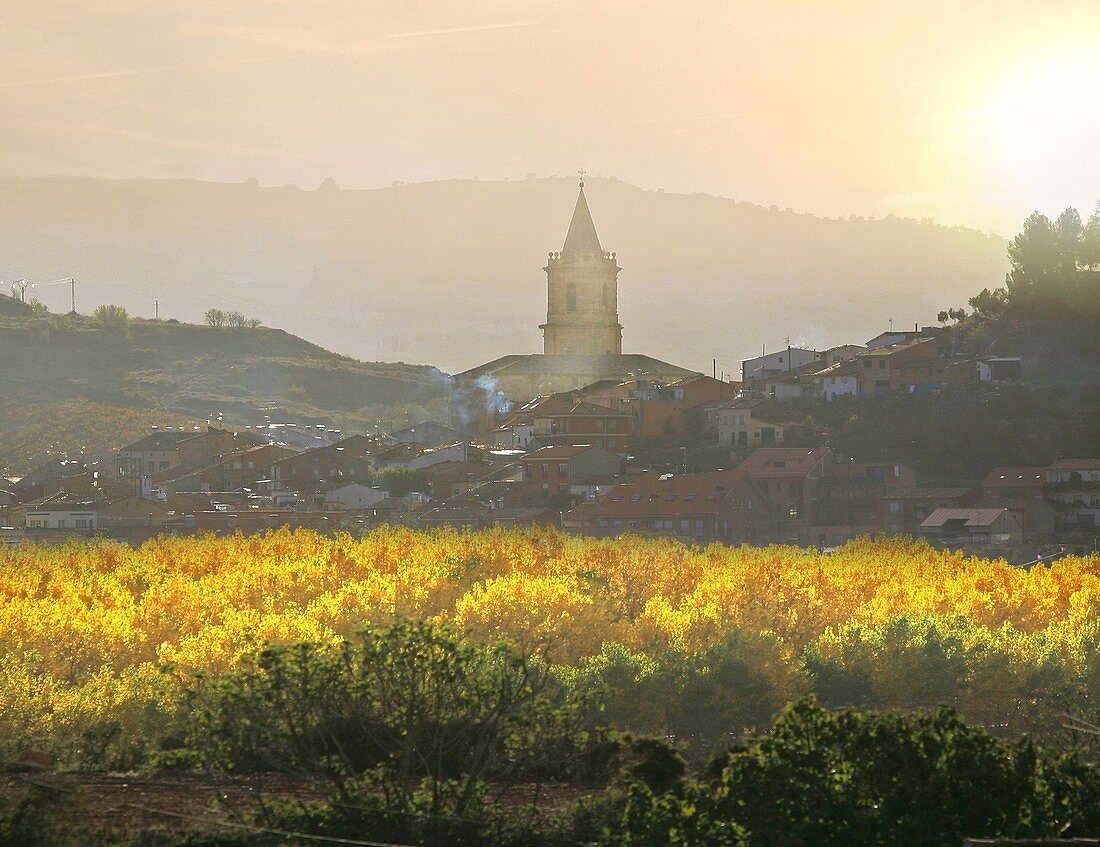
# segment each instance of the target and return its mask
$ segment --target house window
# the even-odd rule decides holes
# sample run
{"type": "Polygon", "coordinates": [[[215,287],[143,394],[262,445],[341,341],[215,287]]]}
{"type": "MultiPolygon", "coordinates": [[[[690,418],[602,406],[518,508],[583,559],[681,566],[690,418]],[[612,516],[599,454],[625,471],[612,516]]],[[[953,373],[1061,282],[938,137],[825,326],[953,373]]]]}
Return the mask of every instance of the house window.
{"type": "Polygon", "coordinates": [[[598,431],[602,431],[604,427],[604,423],[603,419],[596,419],[595,424],[595,429],[598,431]]]}
{"type": "Polygon", "coordinates": [[[558,476],[568,476],[569,471],[569,467],[567,463],[558,463],[558,476]]]}
{"type": "Polygon", "coordinates": [[[541,472],[543,477],[549,476],[549,463],[542,463],[541,468],[541,472]]]}
{"type": "Polygon", "coordinates": [[[900,503],[897,501],[892,501],[890,504],[890,512],[896,514],[900,512],[900,503]]]}
{"type": "Polygon", "coordinates": [[[549,483],[542,483],[542,491],[545,493],[549,493],[549,483]]]}

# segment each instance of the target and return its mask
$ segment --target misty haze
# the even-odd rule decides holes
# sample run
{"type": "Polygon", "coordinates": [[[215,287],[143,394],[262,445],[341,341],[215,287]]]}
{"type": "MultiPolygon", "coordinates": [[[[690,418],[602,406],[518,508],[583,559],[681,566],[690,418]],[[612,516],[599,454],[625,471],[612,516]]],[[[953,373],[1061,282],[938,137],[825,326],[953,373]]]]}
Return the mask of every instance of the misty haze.
{"type": "Polygon", "coordinates": [[[402,0],[0,1],[0,847],[272,847],[285,844],[469,847],[1081,847],[1100,843],[1100,7],[1097,0],[635,0],[402,0]]]}

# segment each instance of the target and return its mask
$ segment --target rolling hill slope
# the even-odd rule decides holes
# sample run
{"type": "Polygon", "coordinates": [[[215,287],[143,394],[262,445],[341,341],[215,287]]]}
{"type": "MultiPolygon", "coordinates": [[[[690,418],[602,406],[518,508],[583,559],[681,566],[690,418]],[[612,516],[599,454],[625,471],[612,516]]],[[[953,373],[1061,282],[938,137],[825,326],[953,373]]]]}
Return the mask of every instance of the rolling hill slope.
{"type": "Polygon", "coordinates": [[[108,329],[89,317],[71,316],[36,317],[6,297],[0,297],[0,450],[0,464],[19,469],[43,456],[59,452],[97,456],[157,424],[189,424],[209,420],[242,423],[263,423],[265,413],[274,419],[321,423],[364,432],[378,422],[402,421],[405,412],[425,413],[444,396],[444,383],[436,369],[407,365],[362,363],[330,352],[276,328],[230,329],[137,319],[123,329],[108,329]]]}
{"type": "MultiPolygon", "coordinates": [[[[539,325],[545,317],[545,278],[540,268],[548,251],[560,249],[576,194],[575,180],[553,178],[506,182],[451,181],[366,190],[262,188],[254,184],[3,178],[0,186],[0,279],[78,277],[78,309],[89,311],[100,303],[118,303],[136,314],[150,315],[157,296],[163,315],[197,322],[208,307],[237,310],[359,358],[429,362],[454,373],[507,353],[540,351],[539,325]]],[[[593,179],[586,189],[603,247],[617,252],[622,266],[620,304],[626,352],[641,352],[690,368],[708,370],[714,356],[728,369],[766,344],[773,350],[787,338],[820,347],[866,339],[894,324],[934,323],[936,312],[1004,280],[1006,241],[979,232],[904,219],[832,220],[702,194],[684,195],[645,190],[612,179],[593,179]]],[[[31,292],[56,310],[68,309],[68,288],[63,285],[31,292]]]]}

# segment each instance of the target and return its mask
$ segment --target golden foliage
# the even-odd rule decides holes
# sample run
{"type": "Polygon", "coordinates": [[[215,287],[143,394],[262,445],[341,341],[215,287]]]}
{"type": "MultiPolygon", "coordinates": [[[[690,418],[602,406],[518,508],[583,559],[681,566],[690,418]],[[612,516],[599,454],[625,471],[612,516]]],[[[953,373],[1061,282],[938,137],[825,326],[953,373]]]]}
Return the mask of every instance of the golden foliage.
{"type": "Polygon", "coordinates": [[[1048,567],[1023,570],[1004,561],[972,558],[909,540],[858,540],[827,556],[791,547],[692,548],[668,539],[585,540],[547,529],[421,532],[385,527],[359,539],[283,529],[254,537],[161,537],[135,549],[104,541],[0,550],[0,737],[44,739],[105,717],[124,722],[172,709],[172,692],[159,668],[169,662],[185,673],[218,673],[262,641],[341,640],[363,621],[382,621],[396,613],[455,623],[481,638],[508,638],[560,664],[578,666],[614,643],[640,656],[697,654],[738,633],[768,648],[758,650],[760,672],[785,691],[812,652],[819,666],[862,666],[877,674],[876,702],[894,707],[914,698],[914,679],[932,679],[958,658],[970,676],[960,703],[990,721],[1003,714],[1006,697],[1039,697],[1051,673],[1100,683],[1095,647],[1100,638],[1100,557],[1063,559],[1048,567]],[[939,664],[930,671],[927,644],[935,642],[939,664]]]}

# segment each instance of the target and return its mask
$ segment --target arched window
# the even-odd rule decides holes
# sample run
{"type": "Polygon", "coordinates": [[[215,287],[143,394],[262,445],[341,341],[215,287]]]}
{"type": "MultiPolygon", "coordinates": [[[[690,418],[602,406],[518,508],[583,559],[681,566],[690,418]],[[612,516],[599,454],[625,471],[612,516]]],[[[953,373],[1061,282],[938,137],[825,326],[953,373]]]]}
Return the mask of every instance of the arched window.
{"type": "Polygon", "coordinates": [[[577,309],[577,298],[576,285],[573,283],[569,283],[566,292],[566,311],[571,312],[575,312],[577,309]]]}

